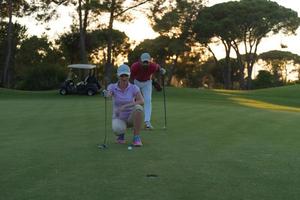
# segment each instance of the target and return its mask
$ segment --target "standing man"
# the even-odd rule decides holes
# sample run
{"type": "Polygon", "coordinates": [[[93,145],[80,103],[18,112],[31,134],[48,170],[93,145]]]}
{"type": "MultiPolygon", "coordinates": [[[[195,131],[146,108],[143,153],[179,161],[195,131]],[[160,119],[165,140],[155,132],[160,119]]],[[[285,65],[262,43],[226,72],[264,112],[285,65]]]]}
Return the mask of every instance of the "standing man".
{"type": "Polygon", "coordinates": [[[166,70],[159,65],[153,62],[151,62],[151,57],[149,53],[144,53],[140,55],[140,60],[134,63],[131,67],[131,80],[133,80],[135,85],[137,85],[140,89],[143,95],[144,99],[144,110],[145,118],[144,120],[146,129],[150,130],[154,128],[151,124],[151,119],[152,105],[151,101],[152,97],[152,82],[151,78],[152,74],[158,72],[162,75],[166,74],[166,70]]]}

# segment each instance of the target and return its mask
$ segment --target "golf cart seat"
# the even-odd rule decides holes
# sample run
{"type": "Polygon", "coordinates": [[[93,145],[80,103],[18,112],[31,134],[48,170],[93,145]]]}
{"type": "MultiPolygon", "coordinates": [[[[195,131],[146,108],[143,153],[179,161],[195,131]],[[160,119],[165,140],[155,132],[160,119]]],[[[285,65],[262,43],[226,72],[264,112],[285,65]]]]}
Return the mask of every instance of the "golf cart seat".
{"type": "Polygon", "coordinates": [[[95,72],[96,65],[84,64],[73,64],[68,66],[69,70],[70,68],[69,76],[66,80],[62,85],[59,91],[59,93],[63,95],[70,94],[86,94],[90,96],[96,94],[100,91],[101,87],[96,77],[94,76],[95,72]],[[84,80],[80,80],[75,82],[72,77],[76,77],[77,81],[79,76],[80,77],[78,74],[82,74],[83,70],[88,70],[83,72],[85,72],[85,74],[89,74],[84,80]],[[77,76],[76,73],[76,71],[77,72],[77,76]]]}

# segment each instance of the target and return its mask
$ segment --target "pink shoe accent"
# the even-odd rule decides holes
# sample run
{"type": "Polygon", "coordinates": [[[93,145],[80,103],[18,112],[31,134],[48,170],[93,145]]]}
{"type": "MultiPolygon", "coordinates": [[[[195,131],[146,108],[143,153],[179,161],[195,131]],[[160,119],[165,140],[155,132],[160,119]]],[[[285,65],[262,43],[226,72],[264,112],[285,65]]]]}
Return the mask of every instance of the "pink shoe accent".
{"type": "Polygon", "coordinates": [[[134,136],[133,143],[132,142],[133,146],[137,147],[141,147],[143,145],[140,137],[138,136],[134,136]]]}

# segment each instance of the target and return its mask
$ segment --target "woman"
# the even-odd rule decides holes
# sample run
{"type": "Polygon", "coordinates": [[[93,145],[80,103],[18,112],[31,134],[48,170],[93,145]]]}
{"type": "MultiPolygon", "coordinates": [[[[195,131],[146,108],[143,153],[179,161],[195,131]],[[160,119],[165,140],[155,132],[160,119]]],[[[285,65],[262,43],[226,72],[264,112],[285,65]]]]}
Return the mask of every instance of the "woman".
{"type": "Polygon", "coordinates": [[[104,91],[104,97],[113,97],[113,109],[112,124],[112,128],[114,132],[117,136],[117,143],[122,144],[126,144],[125,138],[125,134],[127,127],[133,127],[133,143],[132,141],[133,146],[138,146],[138,147],[142,146],[142,142],[140,136],[140,132],[143,119],[143,109],[142,105],[144,104],[144,100],[139,88],[135,85],[131,84],[129,81],[130,73],[130,69],[128,65],[123,64],[119,66],[117,71],[118,81],[117,83],[110,84],[107,89],[107,91],[104,91]]]}

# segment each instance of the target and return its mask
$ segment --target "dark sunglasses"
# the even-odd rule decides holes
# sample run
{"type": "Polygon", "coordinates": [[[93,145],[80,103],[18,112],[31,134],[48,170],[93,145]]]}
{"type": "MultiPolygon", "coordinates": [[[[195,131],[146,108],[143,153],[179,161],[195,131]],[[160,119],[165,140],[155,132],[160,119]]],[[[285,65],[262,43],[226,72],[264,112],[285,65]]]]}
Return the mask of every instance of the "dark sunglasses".
{"type": "Polygon", "coordinates": [[[121,74],[120,77],[128,77],[130,75],[125,74],[121,74]]]}

